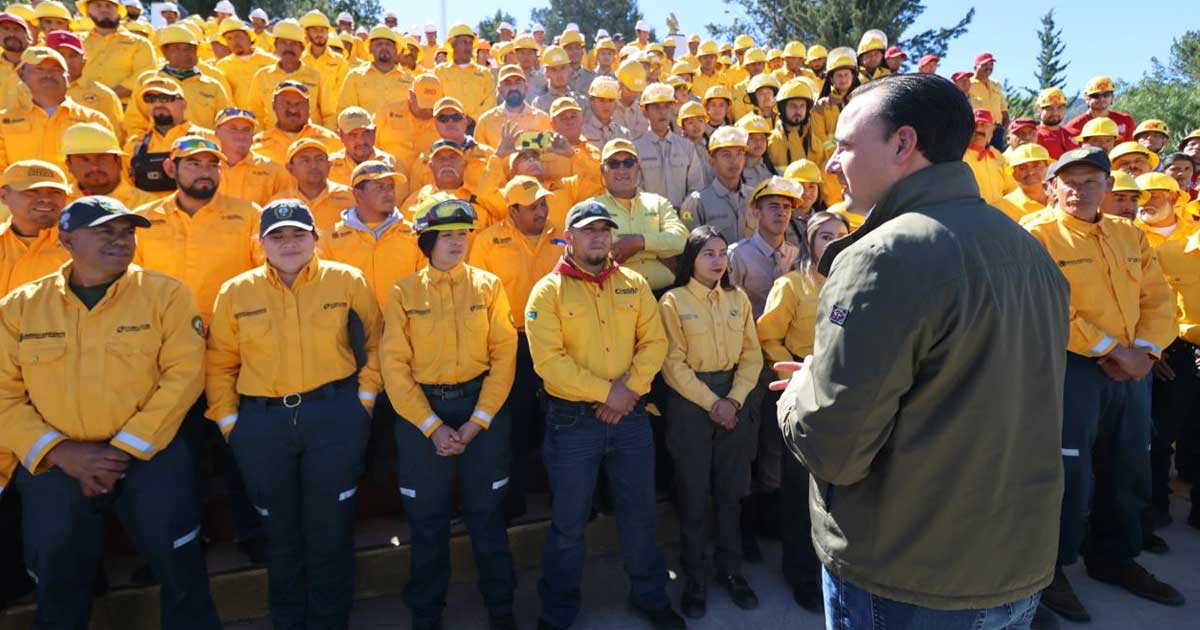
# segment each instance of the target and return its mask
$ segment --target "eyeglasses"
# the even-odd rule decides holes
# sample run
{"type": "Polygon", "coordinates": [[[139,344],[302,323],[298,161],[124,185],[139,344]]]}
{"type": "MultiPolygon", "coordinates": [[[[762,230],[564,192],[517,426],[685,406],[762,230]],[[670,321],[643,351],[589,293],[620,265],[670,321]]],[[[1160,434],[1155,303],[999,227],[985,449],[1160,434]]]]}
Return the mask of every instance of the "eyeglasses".
{"type": "Polygon", "coordinates": [[[1110,98],[1114,96],[1114,93],[1111,91],[1104,92],[1094,93],[1090,95],[1090,98],[1110,98]]]}
{"type": "Polygon", "coordinates": [[[179,100],[179,96],[173,94],[153,93],[148,93],[143,95],[143,102],[147,104],[162,103],[172,103],[179,100]]]}
{"type": "Polygon", "coordinates": [[[610,159],[605,161],[605,165],[608,169],[613,170],[622,168],[627,169],[631,169],[637,166],[638,162],[638,158],[634,157],[630,157],[625,159],[610,159]]]}
{"type": "Polygon", "coordinates": [[[438,123],[458,123],[463,121],[465,117],[461,114],[449,114],[447,115],[440,115],[436,117],[438,123]]]}

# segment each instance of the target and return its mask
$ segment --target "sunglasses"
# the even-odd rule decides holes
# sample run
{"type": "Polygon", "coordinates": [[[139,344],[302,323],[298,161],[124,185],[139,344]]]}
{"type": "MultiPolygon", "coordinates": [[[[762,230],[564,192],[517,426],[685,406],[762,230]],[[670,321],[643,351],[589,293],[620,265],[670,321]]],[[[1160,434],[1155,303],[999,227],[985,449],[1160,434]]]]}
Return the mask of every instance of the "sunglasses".
{"type": "Polygon", "coordinates": [[[1095,93],[1091,95],[1091,98],[1104,98],[1108,97],[1109,98],[1113,97],[1114,93],[1110,91],[1105,92],[1095,93]]]}
{"type": "Polygon", "coordinates": [[[634,157],[630,157],[625,159],[610,159],[605,161],[605,164],[608,169],[620,169],[618,168],[631,169],[638,165],[638,158],[634,157]]]}
{"type": "Polygon", "coordinates": [[[172,103],[180,99],[177,95],[156,93],[143,94],[143,102],[148,104],[159,103],[172,103]]]}
{"type": "Polygon", "coordinates": [[[255,116],[251,111],[232,107],[221,110],[218,115],[220,117],[243,116],[254,118],[255,116]]]}
{"type": "Polygon", "coordinates": [[[455,123],[462,122],[465,117],[461,114],[450,114],[448,115],[440,115],[436,117],[437,122],[444,123],[455,123]]]}

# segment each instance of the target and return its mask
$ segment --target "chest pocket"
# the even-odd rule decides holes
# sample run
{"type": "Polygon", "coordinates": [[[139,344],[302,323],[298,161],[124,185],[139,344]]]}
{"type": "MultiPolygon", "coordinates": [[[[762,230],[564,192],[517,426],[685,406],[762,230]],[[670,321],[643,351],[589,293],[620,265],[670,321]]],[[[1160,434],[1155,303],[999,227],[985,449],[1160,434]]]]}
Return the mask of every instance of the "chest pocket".
{"type": "Polygon", "coordinates": [[[66,352],[66,345],[65,341],[41,342],[24,342],[19,345],[17,356],[23,369],[36,369],[47,368],[61,365],[66,352]]]}
{"type": "Polygon", "coordinates": [[[426,336],[434,334],[436,326],[435,316],[430,303],[426,302],[406,309],[406,313],[407,317],[410,336],[426,336]]]}
{"type": "Polygon", "coordinates": [[[694,149],[681,143],[673,143],[670,147],[668,158],[669,163],[672,168],[686,168],[694,149]]]}
{"type": "Polygon", "coordinates": [[[22,135],[31,134],[33,130],[32,121],[27,118],[17,120],[7,119],[0,128],[6,135],[22,135]]]}
{"type": "Polygon", "coordinates": [[[236,323],[238,330],[239,345],[244,348],[268,350],[274,347],[274,331],[272,331],[270,311],[257,307],[243,310],[246,315],[236,318],[236,323]],[[260,313],[255,312],[260,310],[264,311],[260,313]]]}
{"type": "Polygon", "coordinates": [[[712,334],[712,330],[707,319],[703,316],[694,314],[680,314],[680,323],[684,336],[690,338],[699,336],[712,334]]]}
{"type": "Polygon", "coordinates": [[[636,327],[638,316],[638,306],[637,295],[632,296],[623,296],[614,302],[614,316],[616,319],[625,330],[632,330],[636,327]]]}

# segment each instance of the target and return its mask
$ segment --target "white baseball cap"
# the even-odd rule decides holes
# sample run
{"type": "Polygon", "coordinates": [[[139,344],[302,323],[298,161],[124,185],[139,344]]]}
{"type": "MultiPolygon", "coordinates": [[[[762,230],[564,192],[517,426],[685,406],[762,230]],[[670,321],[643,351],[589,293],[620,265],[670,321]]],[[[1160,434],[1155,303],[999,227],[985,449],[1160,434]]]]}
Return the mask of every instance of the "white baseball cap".
{"type": "Polygon", "coordinates": [[[237,13],[233,5],[229,0],[220,0],[214,8],[214,13],[224,13],[232,15],[237,13]]]}
{"type": "Polygon", "coordinates": [[[431,22],[426,22],[424,26],[424,33],[436,33],[437,29],[436,25],[431,22]]]}

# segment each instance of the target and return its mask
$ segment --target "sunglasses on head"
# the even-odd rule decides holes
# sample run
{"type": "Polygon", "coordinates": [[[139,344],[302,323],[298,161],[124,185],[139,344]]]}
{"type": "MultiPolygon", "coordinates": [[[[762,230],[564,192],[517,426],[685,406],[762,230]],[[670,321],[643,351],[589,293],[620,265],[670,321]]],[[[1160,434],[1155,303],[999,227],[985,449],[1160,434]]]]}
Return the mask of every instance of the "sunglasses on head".
{"type": "Polygon", "coordinates": [[[456,123],[460,122],[464,120],[464,114],[446,114],[437,116],[437,121],[441,123],[456,123]]]}
{"type": "Polygon", "coordinates": [[[605,165],[610,169],[616,169],[620,168],[631,169],[635,167],[638,163],[638,158],[634,157],[628,157],[630,158],[621,159],[611,158],[605,161],[605,165]]]}
{"type": "Polygon", "coordinates": [[[143,95],[143,102],[148,104],[157,103],[172,103],[180,98],[176,95],[172,94],[154,93],[148,93],[143,95]]]}

